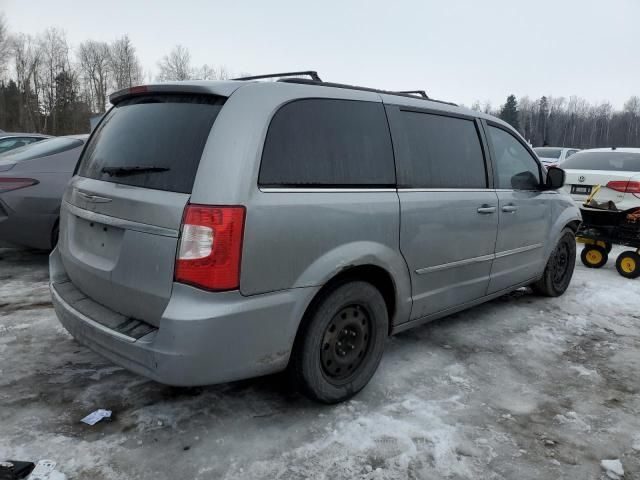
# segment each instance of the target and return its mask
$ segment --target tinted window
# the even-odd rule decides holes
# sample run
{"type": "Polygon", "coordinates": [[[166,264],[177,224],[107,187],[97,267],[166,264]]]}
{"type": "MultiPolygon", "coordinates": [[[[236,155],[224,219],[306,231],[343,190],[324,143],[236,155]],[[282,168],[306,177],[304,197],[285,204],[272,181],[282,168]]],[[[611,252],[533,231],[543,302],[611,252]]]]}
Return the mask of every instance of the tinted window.
{"type": "Polygon", "coordinates": [[[533,149],[540,158],[553,159],[559,159],[561,155],[562,151],[561,149],[542,147],[537,148],[533,149]]]}
{"type": "Polygon", "coordinates": [[[495,157],[494,163],[497,171],[498,183],[497,188],[502,189],[533,190],[538,188],[540,184],[540,170],[537,162],[525,147],[511,134],[502,129],[490,126],[489,131],[494,151],[495,157]]]}
{"type": "Polygon", "coordinates": [[[384,186],[395,185],[395,175],[391,142],[383,105],[378,103],[327,99],[306,99],[292,102],[282,107],[272,119],[265,142],[259,179],[259,184],[267,186],[384,186]]]}
{"type": "Polygon", "coordinates": [[[104,181],[153,189],[186,193],[191,192],[199,162],[212,126],[223,104],[223,99],[219,97],[194,95],[145,95],[124,100],[112,109],[96,129],[83,155],[78,171],[79,175],[104,181]]]}
{"type": "Polygon", "coordinates": [[[394,141],[397,145],[399,176],[399,184],[405,187],[422,188],[487,188],[486,172],[482,148],[474,121],[438,115],[404,111],[400,111],[394,115],[394,141]]]}
{"type": "Polygon", "coordinates": [[[578,152],[578,150],[568,150],[566,154],[566,158],[568,158],[572,156],[574,154],[578,152]]]}
{"type": "Polygon", "coordinates": [[[7,152],[1,156],[2,160],[9,160],[14,162],[18,162],[52,155],[64,152],[83,145],[84,141],[77,139],[65,137],[58,137],[35,142],[7,152]]]}
{"type": "Polygon", "coordinates": [[[602,170],[617,171],[631,171],[636,172],[640,171],[640,153],[616,152],[593,152],[583,151],[575,154],[569,159],[562,163],[562,169],[569,169],[602,170]]]}

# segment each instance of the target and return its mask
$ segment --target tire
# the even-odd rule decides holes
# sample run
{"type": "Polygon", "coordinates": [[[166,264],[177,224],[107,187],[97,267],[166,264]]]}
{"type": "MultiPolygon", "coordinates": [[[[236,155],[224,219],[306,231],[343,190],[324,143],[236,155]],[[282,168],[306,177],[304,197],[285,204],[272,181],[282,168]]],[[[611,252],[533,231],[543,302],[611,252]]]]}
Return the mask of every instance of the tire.
{"type": "Polygon", "coordinates": [[[581,260],[584,265],[589,268],[600,268],[606,264],[608,260],[608,253],[605,247],[597,245],[586,245],[583,249],[581,253],[581,260]]]}
{"type": "Polygon", "coordinates": [[[611,251],[613,247],[613,244],[609,242],[605,242],[605,248],[608,255],[611,251]]]}
{"type": "Polygon", "coordinates": [[[556,297],[562,295],[567,289],[571,281],[575,266],[576,250],[575,234],[571,229],[565,228],[562,233],[558,242],[548,261],[541,279],[532,285],[533,291],[543,296],[556,297]]]}
{"type": "Polygon", "coordinates": [[[314,302],[305,316],[295,343],[290,364],[290,373],[296,387],[311,399],[328,404],[333,404],[347,400],[364,388],[375,372],[381,360],[388,331],[388,314],[386,304],[382,295],[373,285],[363,281],[352,281],[337,286],[325,293],[314,302]]]}
{"type": "Polygon", "coordinates": [[[634,251],[625,251],[618,256],[616,262],[616,268],[619,274],[625,278],[634,279],[640,277],[640,255],[634,251]]]}

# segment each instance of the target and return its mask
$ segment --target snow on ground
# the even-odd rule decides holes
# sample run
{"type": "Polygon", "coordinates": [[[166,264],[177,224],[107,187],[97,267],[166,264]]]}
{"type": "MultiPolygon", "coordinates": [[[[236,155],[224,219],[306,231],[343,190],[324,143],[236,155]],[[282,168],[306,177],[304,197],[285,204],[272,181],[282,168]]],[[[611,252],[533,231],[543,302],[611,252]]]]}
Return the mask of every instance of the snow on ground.
{"type": "Polygon", "coordinates": [[[179,389],[162,386],[117,367],[73,341],[57,321],[49,301],[45,254],[0,249],[0,457],[33,460],[49,458],[59,462],[59,469],[74,479],[249,479],[408,479],[608,479],[604,460],[620,460],[626,479],[640,478],[640,280],[628,281],[617,274],[612,261],[602,270],[588,270],[579,263],[568,293],[557,299],[540,298],[522,290],[470,310],[390,338],[380,369],[368,387],[352,401],[332,407],[315,404],[286,389],[280,375],[198,389],[179,389]],[[90,427],[79,420],[98,407],[113,410],[113,419],[90,427]]]}

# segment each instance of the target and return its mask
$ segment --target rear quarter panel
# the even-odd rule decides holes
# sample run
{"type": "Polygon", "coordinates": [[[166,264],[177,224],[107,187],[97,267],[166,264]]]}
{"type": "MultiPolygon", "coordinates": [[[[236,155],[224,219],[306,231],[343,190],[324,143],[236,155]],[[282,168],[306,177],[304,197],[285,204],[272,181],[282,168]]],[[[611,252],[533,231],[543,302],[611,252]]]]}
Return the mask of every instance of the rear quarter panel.
{"type": "Polygon", "coordinates": [[[410,303],[410,282],[406,264],[399,251],[399,201],[396,191],[376,192],[304,192],[296,193],[257,191],[253,197],[247,212],[242,263],[241,284],[241,293],[250,295],[275,290],[322,285],[342,271],[358,265],[373,265],[381,267],[391,274],[398,294],[397,303],[400,311],[409,314],[402,307],[410,303]]]}

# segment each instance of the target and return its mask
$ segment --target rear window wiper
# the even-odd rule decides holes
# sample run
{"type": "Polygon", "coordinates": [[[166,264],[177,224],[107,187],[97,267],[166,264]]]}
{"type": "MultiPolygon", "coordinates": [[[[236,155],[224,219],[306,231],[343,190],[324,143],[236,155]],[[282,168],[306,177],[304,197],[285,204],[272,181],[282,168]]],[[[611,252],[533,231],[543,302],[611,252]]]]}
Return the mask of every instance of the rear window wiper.
{"type": "Polygon", "coordinates": [[[170,168],[153,166],[127,166],[125,167],[106,167],[102,168],[101,172],[107,174],[110,176],[123,176],[139,174],[146,173],[165,172],[170,170],[170,168]]]}

